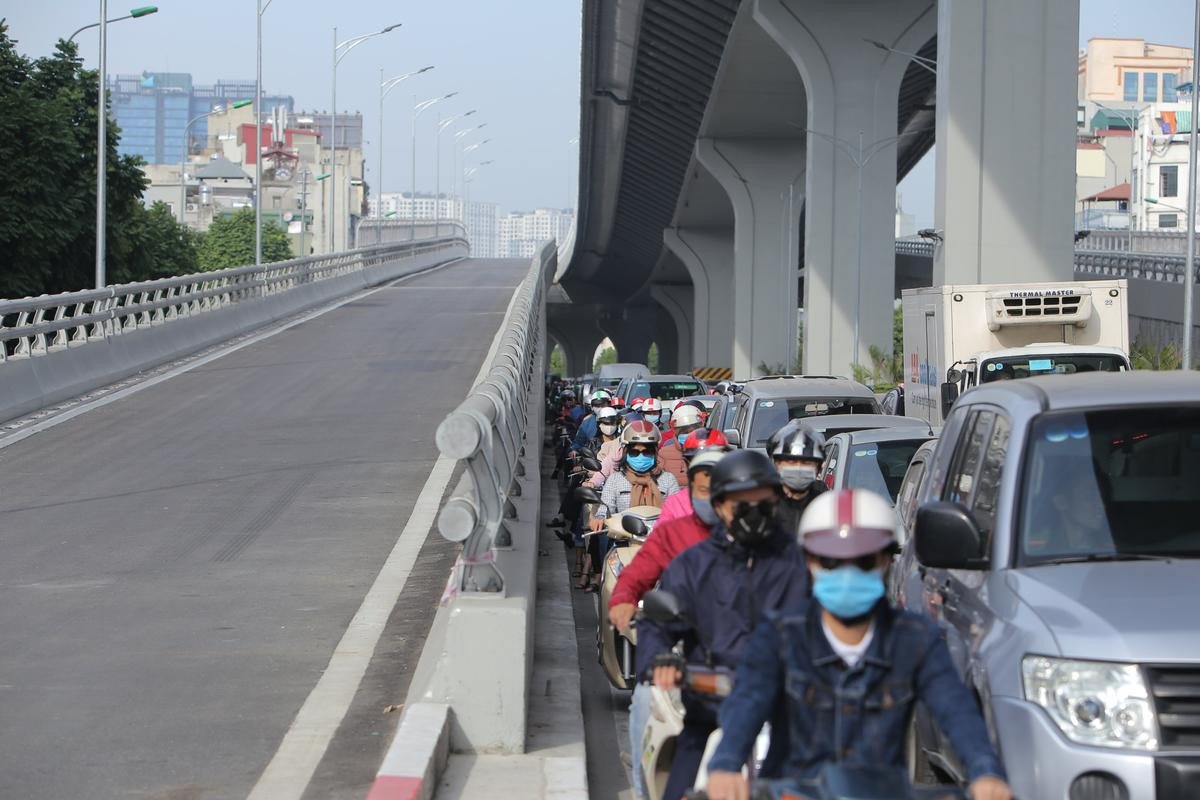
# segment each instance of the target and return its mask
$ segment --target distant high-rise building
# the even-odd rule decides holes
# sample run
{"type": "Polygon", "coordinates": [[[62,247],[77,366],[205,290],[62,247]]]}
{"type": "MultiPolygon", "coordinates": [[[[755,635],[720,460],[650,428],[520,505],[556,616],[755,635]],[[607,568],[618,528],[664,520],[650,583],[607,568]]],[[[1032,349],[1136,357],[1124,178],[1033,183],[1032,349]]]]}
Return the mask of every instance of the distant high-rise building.
{"type": "MultiPolygon", "coordinates": [[[[118,150],[122,154],[139,156],[151,164],[180,163],[188,151],[200,150],[209,137],[209,118],[197,119],[188,130],[188,142],[183,135],[189,120],[237,100],[253,99],[255,95],[255,83],[251,80],[220,81],[212,85],[193,85],[191,74],[146,72],[139,75],[121,75],[109,80],[113,120],[122,131],[118,150]]],[[[276,106],[284,106],[290,111],[294,105],[293,97],[280,95],[263,95],[262,111],[267,113],[276,106]]]]}
{"type": "Polygon", "coordinates": [[[396,219],[413,219],[415,213],[416,220],[458,220],[464,224],[473,257],[480,258],[503,257],[497,255],[497,236],[498,206],[494,203],[472,200],[468,202],[459,197],[446,195],[436,199],[434,195],[418,194],[414,203],[409,193],[383,193],[379,195],[372,195],[369,201],[371,217],[379,214],[380,204],[384,215],[394,214],[396,219]]]}
{"type": "Polygon", "coordinates": [[[499,242],[498,257],[507,258],[531,258],[542,243],[548,240],[554,240],[560,244],[567,239],[574,221],[574,211],[569,209],[547,209],[543,208],[530,212],[514,212],[499,220],[499,242]]]}

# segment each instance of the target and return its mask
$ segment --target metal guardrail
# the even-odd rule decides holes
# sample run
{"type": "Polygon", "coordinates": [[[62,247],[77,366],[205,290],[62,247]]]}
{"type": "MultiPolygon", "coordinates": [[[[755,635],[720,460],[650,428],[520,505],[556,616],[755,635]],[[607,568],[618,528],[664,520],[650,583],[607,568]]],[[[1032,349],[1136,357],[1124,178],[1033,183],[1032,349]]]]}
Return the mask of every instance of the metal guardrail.
{"type": "Polygon", "coordinates": [[[1186,251],[1186,234],[1182,232],[1158,231],[1135,231],[1131,233],[1126,230],[1093,230],[1076,244],[1076,250],[1094,252],[1131,252],[1131,244],[1133,254],[1153,254],[1184,255],[1186,251]]]}
{"type": "Polygon", "coordinates": [[[557,266],[557,252],[553,242],[546,242],[534,257],[528,273],[516,291],[504,321],[501,336],[486,377],[438,427],[435,440],[443,456],[465,461],[465,474],[441,510],[437,520],[439,532],[448,540],[465,543],[455,591],[503,592],[504,578],[491,559],[491,549],[513,546],[511,525],[516,525],[516,511],[509,498],[521,494],[517,478],[525,474],[520,459],[524,456],[532,413],[540,414],[541,380],[546,343],[546,293],[557,266]]]}
{"type": "Polygon", "coordinates": [[[460,224],[446,237],[430,241],[402,242],[325,255],[309,256],[255,267],[250,266],[135,283],[109,286],[101,289],[0,301],[0,368],[9,361],[38,357],[149,327],[167,325],[172,321],[220,309],[246,300],[274,296],[298,287],[342,276],[406,256],[414,256],[440,248],[457,239],[465,243],[465,232],[460,224]]]}
{"type": "Polygon", "coordinates": [[[1075,271],[1115,278],[1140,279],[1171,283],[1184,283],[1186,274],[1186,257],[1181,255],[1173,255],[1162,253],[1151,253],[1075,250],[1075,271]]]}
{"type": "Polygon", "coordinates": [[[895,251],[898,255],[919,256],[932,258],[935,251],[935,242],[921,237],[904,237],[895,240],[895,251]]]}

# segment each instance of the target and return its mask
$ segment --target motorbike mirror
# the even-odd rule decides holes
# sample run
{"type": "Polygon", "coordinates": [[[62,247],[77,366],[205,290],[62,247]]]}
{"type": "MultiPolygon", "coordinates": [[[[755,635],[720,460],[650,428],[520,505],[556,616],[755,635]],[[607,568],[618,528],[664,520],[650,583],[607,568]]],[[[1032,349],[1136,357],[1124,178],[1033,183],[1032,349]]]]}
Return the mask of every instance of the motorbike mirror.
{"type": "Polygon", "coordinates": [[[638,517],[627,514],[622,517],[622,529],[632,535],[644,538],[648,535],[649,531],[644,520],[638,517]]]}
{"type": "Polygon", "coordinates": [[[580,447],[579,453],[583,458],[595,460],[597,457],[595,451],[589,448],[585,447],[580,447]]]}
{"type": "Polygon", "coordinates": [[[602,465],[598,460],[584,456],[580,463],[582,467],[592,472],[597,472],[602,469],[602,465]]]}
{"type": "Polygon", "coordinates": [[[643,597],[643,613],[646,618],[658,624],[669,624],[683,621],[685,616],[678,598],[673,594],[664,590],[652,590],[643,597]]]}
{"type": "Polygon", "coordinates": [[[601,496],[591,487],[582,486],[575,489],[573,493],[574,498],[581,503],[590,504],[597,504],[601,503],[601,496]]]}

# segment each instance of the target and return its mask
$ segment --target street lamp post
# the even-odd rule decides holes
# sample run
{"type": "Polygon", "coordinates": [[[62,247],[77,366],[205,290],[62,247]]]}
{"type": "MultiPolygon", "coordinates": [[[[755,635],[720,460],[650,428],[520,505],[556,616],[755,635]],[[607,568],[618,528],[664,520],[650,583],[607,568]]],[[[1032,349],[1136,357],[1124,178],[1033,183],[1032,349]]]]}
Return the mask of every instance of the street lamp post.
{"type": "MultiPolygon", "coordinates": [[[[472,181],[472,176],[482,167],[492,164],[493,160],[486,160],[473,167],[468,169],[464,169],[463,180],[465,198],[464,199],[465,204],[469,209],[469,185],[472,181]]],[[[468,245],[471,244],[470,230],[467,230],[468,245]]],[[[466,221],[464,218],[464,227],[466,230],[466,221]]]]}
{"type": "MultiPolygon", "coordinates": [[[[336,100],[337,78],[337,68],[341,61],[352,50],[360,44],[370,39],[387,33],[402,26],[398,23],[385,27],[378,31],[356,36],[339,43],[337,39],[337,27],[333,27],[332,78],[330,163],[331,181],[334,187],[332,192],[329,213],[329,252],[332,253],[336,248],[336,229],[337,139],[337,105],[336,100]]],[[[351,167],[348,161],[347,168],[351,167]]]]}
{"type": "Polygon", "coordinates": [[[377,191],[377,244],[382,244],[382,204],[383,170],[384,128],[384,99],[390,91],[405,80],[433,69],[435,66],[427,66],[415,71],[396,76],[385,80],[383,68],[380,69],[379,126],[379,136],[377,160],[377,174],[376,179],[378,184],[377,191]]]}
{"type": "Polygon", "coordinates": [[[412,161],[411,165],[412,171],[411,219],[410,230],[410,240],[415,242],[416,216],[416,154],[417,122],[421,113],[427,109],[438,103],[456,96],[459,92],[455,91],[442,96],[423,101],[414,103],[412,123],[412,161]]]}
{"type": "MultiPolygon", "coordinates": [[[[129,14],[124,16],[105,20],[108,25],[117,22],[130,19],[135,19],[154,14],[158,12],[157,6],[145,6],[132,9],[129,14]]],[[[79,28],[68,37],[67,42],[73,42],[77,35],[86,30],[100,26],[100,22],[94,22],[83,26],[79,28]]]]}
{"type": "MultiPolygon", "coordinates": [[[[453,135],[452,186],[451,190],[458,203],[462,204],[460,159],[462,158],[462,138],[487,126],[487,122],[465,129],[458,131],[453,135]]],[[[462,209],[462,218],[465,225],[467,211],[464,205],[462,209]]]]}
{"type": "Polygon", "coordinates": [[[262,16],[272,0],[268,0],[265,6],[261,0],[257,0],[256,21],[256,66],[255,129],[256,141],[254,146],[255,162],[255,192],[254,196],[255,214],[255,265],[260,266],[262,262],[261,184],[262,180],[262,16]]]}
{"type": "Polygon", "coordinates": [[[1197,152],[1198,148],[1197,119],[1200,108],[1200,95],[1197,90],[1195,65],[1200,54],[1200,0],[1196,0],[1194,17],[1193,76],[1191,98],[1191,130],[1189,136],[1189,163],[1187,247],[1183,325],[1182,369],[1193,370],[1193,329],[1195,274],[1195,227],[1197,200],[1197,152]]]}
{"type": "Polygon", "coordinates": [[[439,118],[435,138],[435,232],[434,239],[440,235],[440,205],[441,201],[440,192],[440,136],[445,129],[459,120],[476,113],[475,108],[461,114],[443,120],[439,118]]]}
{"type": "MultiPolygon", "coordinates": [[[[1135,216],[1133,212],[1133,199],[1135,195],[1134,184],[1137,153],[1136,137],[1140,126],[1141,109],[1132,109],[1132,114],[1128,114],[1122,110],[1114,109],[1102,103],[1096,102],[1096,106],[1119,116],[1128,122],[1130,137],[1130,197],[1128,215],[1129,222],[1128,226],[1127,249],[1132,254],[1134,247],[1133,237],[1135,222],[1135,216]]],[[[1140,174],[1140,170],[1136,171],[1140,174]]]]}
{"type": "Polygon", "coordinates": [[[106,78],[107,58],[107,0],[100,0],[99,40],[99,61],[97,123],[97,146],[96,219],[95,288],[102,289],[106,284],[106,168],[107,142],[106,130],[107,114],[106,78]]]}
{"type": "Polygon", "coordinates": [[[193,117],[185,125],[183,133],[183,148],[180,165],[180,185],[179,222],[182,225],[186,223],[185,213],[186,195],[186,188],[185,171],[189,153],[189,143],[188,132],[193,124],[201,119],[218,114],[225,113],[231,108],[238,109],[253,104],[252,100],[234,101],[230,106],[218,108],[193,117]]]}

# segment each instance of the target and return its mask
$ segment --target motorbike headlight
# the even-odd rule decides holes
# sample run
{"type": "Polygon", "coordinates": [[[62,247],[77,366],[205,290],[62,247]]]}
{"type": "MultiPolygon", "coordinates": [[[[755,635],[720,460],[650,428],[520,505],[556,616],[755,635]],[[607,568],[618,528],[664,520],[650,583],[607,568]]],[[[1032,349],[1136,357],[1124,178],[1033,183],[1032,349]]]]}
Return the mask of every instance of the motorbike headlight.
{"type": "Polygon", "coordinates": [[[1086,745],[1143,750],[1156,750],[1158,746],[1156,719],[1145,681],[1138,666],[1107,662],[1083,661],[1028,655],[1022,661],[1025,698],[1044,708],[1067,737],[1073,741],[1086,745]]]}

